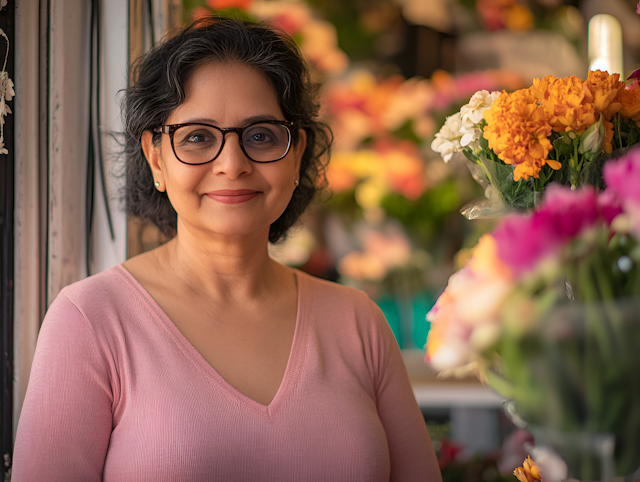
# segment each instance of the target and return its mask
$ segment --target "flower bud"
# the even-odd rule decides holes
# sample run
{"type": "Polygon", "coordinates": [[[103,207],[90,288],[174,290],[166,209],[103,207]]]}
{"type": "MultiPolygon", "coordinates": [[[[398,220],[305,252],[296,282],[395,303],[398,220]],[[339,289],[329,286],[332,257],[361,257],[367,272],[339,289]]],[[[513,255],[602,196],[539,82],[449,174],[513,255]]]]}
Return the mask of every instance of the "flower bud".
{"type": "Polygon", "coordinates": [[[529,482],[526,475],[525,471],[521,468],[518,468],[514,470],[513,475],[517,478],[519,482],[529,482]]]}
{"type": "Polygon", "coordinates": [[[601,114],[599,120],[585,131],[580,140],[578,148],[579,153],[587,156],[592,161],[601,151],[605,135],[605,130],[601,114]]]}

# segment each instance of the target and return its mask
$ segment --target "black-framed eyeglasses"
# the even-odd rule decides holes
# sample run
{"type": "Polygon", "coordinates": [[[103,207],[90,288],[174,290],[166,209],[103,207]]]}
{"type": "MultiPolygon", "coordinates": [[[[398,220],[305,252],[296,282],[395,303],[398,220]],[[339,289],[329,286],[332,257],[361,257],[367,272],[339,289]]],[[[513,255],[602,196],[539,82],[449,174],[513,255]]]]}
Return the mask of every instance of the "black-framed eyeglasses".
{"type": "Polygon", "coordinates": [[[224,147],[226,133],[233,132],[237,134],[240,146],[245,155],[252,161],[262,163],[275,162],[285,157],[289,152],[292,141],[292,133],[295,123],[290,121],[266,120],[253,123],[243,127],[222,128],[212,125],[196,123],[165,125],[154,130],[169,135],[173,151],[176,157],[180,162],[191,165],[199,165],[211,162],[217,158],[224,147]]]}

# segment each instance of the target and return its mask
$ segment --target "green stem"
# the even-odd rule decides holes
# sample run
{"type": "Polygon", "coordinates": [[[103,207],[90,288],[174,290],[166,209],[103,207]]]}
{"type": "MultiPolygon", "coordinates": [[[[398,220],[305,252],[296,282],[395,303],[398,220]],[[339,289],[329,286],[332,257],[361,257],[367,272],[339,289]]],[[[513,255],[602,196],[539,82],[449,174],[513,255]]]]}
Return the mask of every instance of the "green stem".
{"type": "Polygon", "coordinates": [[[570,162],[570,167],[572,168],[571,179],[571,188],[574,189],[577,187],[577,182],[579,169],[578,162],[578,143],[574,142],[574,151],[571,157],[570,162]]]}

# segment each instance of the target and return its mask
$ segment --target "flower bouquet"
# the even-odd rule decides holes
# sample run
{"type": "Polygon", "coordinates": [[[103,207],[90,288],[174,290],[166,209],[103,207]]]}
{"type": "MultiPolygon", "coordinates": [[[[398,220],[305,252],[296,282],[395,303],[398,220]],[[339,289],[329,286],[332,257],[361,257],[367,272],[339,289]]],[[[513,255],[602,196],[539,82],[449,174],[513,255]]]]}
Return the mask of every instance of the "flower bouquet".
{"type": "Polygon", "coordinates": [[[640,149],[634,149],[624,159],[607,162],[602,170],[606,189],[599,193],[592,185],[574,189],[553,184],[548,187],[544,199],[530,215],[513,214],[502,219],[494,232],[481,238],[466,266],[452,276],[445,290],[427,316],[432,326],[427,341],[427,360],[435,369],[455,375],[474,371],[497,391],[513,401],[516,411],[530,426],[537,440],[556,449],[567,463],[572,476],[585,480],[595,480],[614,468],[606,463],[607,449],[615,462],[615,472],[620,475],[634,472],[640,464],[640,389],[637,372],[640,361],[640,192],[640,149]]]}
{"type": "Polygon", "coordinates": [[[462,211],[469,219],[503,214],[508,210],[528,211],[539,203],[546,185],[551,182],[576,188],[584,184],[602,187],[601,173],[603,164],[610,158],[623,154],[640,140],[640,68],[626,82],[620,81],[619,74],[610,75],[606,72],[590,71],[585,81],[575,76],[563,78],[549,76],[534,80],[532,86],[511,93],[482,91],[475,93],[459,112],[448,118],[432,143],[432,149],[440,153],[445,161],[449,161],[455,152],[462,152],[471,163],[470,169],[475,179],[482,185],[489,200],[462,211]]]}

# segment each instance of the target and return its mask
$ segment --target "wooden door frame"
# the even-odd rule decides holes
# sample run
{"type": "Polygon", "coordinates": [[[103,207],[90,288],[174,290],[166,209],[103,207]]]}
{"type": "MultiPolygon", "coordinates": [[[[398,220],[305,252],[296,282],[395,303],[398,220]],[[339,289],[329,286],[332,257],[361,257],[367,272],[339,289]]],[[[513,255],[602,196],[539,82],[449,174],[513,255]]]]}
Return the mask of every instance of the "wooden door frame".
{"type": "MultiPolygon", "coordinates": [[[[0,154],[0,342],[1,346],[0,355],[0,453],[2,457],[4,475],[10,472],[13,443],[13,359],[14,263],[14,191],[15,183],[14,176],[15,166],[14,115],[9,114],[5,119],[4,130],[4,141],[8,154],[0,154]]],[[[5,39],[0,40],[0,51],[3,56],[6,48],[10,49],[6,69],[10,78],[14,78],[15,25],[14,0],[9,0],[0,12],[0,27],[8,37],[10,45],[7,45],[5,39]]]]}

